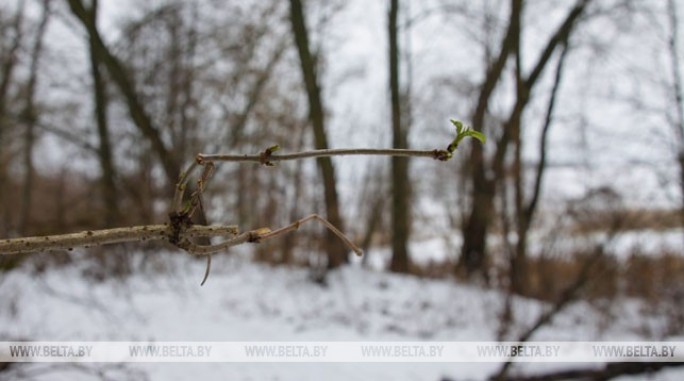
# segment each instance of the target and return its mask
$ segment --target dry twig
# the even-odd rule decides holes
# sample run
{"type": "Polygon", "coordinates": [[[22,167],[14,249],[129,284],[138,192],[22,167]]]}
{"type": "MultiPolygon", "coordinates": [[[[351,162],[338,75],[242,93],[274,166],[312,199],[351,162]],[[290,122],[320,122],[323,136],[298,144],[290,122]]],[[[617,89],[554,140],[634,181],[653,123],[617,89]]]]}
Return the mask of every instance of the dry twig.
{"type": "Polygon", "coordinates": [[[89,247],[107,244],[156,240],[164,240],[194,255],[207,257],[207,268],[202,285],[206,280],[211,266],[211,254],[248,242],[257,243],[298,229],[301,224],[314,220],[320,222],[329,229],[357,255],[362,255],[362,251],[338,229],[325,219],[315,213],[278,229],[262,228],[241,233],[235,225],[225,225],[204,226],[191,224],[192,218],[197,209],[202,207],[202,195],[218,161],[239,162],[253,162],[272,167],[274,162],[346,155],[369,155],[419,157],[427,157],[446,162],[455,148],[450,146],[445,150],[371,149],[336,149],[318,150],[279,155],[272,154],[279,146],[273,146],[256,155],[199,154],[186,171],[182,172],[176,185],[167,224],[138,226],[99,230],[91,230],[70,234],[16,238],[0,240],[0,254],[18,254],[54,250],[70,250],[76,247],[89,247]],[[185,191],[192,174],[198,167],[203,167],[195,190],[186,200],[185,191]],[[203,245],[193,242],[196,237],[228,237],[225,241],[215,244],[203,245]]]}

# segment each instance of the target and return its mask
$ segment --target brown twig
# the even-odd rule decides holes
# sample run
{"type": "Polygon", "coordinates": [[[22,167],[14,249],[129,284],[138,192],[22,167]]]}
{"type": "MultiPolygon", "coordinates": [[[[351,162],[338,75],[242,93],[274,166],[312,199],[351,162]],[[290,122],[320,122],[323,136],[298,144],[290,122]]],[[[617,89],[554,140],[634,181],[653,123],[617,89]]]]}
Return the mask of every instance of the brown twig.
{"type": "Polygon", "coordinates": [[[206,161],[250,162],[264,164],[268,162],[274,162],[296,160],[311,158],[317,158],[337,156],[360,155],[388,156],[409,157],[421,157],[432,158],[438,160],[445,161],[444,153],[447,150],[424,150],[402,149],[325,149],[285,154],[272,154],[273,150],[267,150],[257,155],[241,155],[219,154],[199,154],[197,158],[206,161]]]}
{"type": "Polygon", "coordinates": [[[312,220],[316,220],[322,223],[336,235],[353,251],[359,256],[363,255],[363,251],[344,235],[340,230],[333,226],[330,222],[316,214],[312,214],[294,222],[284,227],[274,230],[267,228],[262,228],[246,232],[239,234],[232,238],[218,244],[210,245],[201,245],[193,243],[189,240],[185,240],[178,243],[178,246],[192,254],[198,256],[210,255],[224,250],[230,247],[249,242],[253,243],[257,243],[297,230],[301,224],[305,223],[312,220]]]}
{"type": "Polygon", "coordinates": [[[279,147],[274,145],[255,155],[206,154],[198,154],[193,162],[180,176],[175,188],[175,192],[171,207],[172,213],[184,214],[183,201],[185,191],[191,175],[199,166],[214,165],[214,162],[222,161],[229,162],[249,162],[258,163],[267,166],[272,166],[274,162],[286,161],[337,156],[358,155],[390,156],[409,157],[420,157],[431,158],[441,161],[448,161],[452,156],[449,151],[436,149],[430,150],[395,149],[367,149],[363,148],[347,149],[328,149],[299,152],[287,154],[273,154],[279,147]]]}
{"type": "Polygon", "coordinates": [[[316,214],[312,214],[284,227],[259,236],[258,239],[261,240],[269,239],[298,229],[301,224],[312,220],[316,220],[320,222],[330,230],[353,251],[359,256],[363,256],[363,251],[349,239],[338,229],[327,220],[316,214]]]}
{"type": "MultiPolygon", "coordinates": [[[[172,234],[171,227],[167,224],[128,227],[100,230],[91,230],[69,234],[7,239],[0,240],[0,255],[17,254],[53,250],[68,250],[77,247],[87,247],[126,242],[138,242],[152,240],[168,240],[172,234]]],[[[197,237],[228,236],[234,236],[239,234],[236,226],[217,225],[211,226],[191,225],[182,234],[184,239],[191,239],[197,237]]]]}

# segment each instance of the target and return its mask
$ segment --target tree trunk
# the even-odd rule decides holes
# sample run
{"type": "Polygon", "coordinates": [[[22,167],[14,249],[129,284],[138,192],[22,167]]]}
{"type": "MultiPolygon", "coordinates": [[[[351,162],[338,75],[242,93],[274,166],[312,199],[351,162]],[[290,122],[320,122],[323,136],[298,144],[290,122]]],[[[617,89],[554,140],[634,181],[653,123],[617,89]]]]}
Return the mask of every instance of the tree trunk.
{"type": "Polygon", "coordinates": [[[675,110],[675,125],[673,126],[675,135],[678,139],[677,144],[678,149],[677,156],[677,161],[679,166],[680,176],[681,208],[681,216],[682,224],[684,224],[684,100],[683,87],[680,69],[680,64],[678,52],[678,37],[679,29],[676,2],[673,0],[668,0],[668,11],[670,34],[668,40],[668,52],[671,63],[672,77],[672,99],[675,110]]]}
{"type": "MultiPolygon", "coordinates": [[[[529,227],[529,223],[524,210],[524,173],[522,159],[523,143],[521,133],[522,116],[519,116],[510,127],[513,132],[512,143],[514,146],[513,169],[514,183],[514,208],[516,219],[517,235],[516,250],[511,257],[510,280],[511,292],[523,294],[527,287],[527,262],[526,255],[527,231],[529,227]]],[[[515,23],[515,28],[513,41],[515,56],[515,67],[516,99],[521,99],[527,96],[526,92],[525,83],[522,73],[522,56],[521,41],[522,35],[521,10],[515,23]]],[[[505,184],[506,180],[505,175],[500,181],[505,184]]]]}
{"type": "Polygon", "coordinates": [[[512,268],[512,291],[519,294],[525,294],[527,290],[526,265],[527,244],[529,231],[531,227],[541,193],[541,187],[547,162],[547,155],[548,137],[552,123],[553,116],[558,92],[562,79],[563,72],[568,50],[567,40],[563,45],[558,61],[553,85],[547,108],[539,144],[539,161],[537,165],[534,182],[530,199],[518,215],[518,241],[516,247],[516,254],[513,259],[512,268]]]}
{"type": "MultiPolygon", "coordinates": [[[[398,157],[391,158],[392,186],[392,256],[390,266],[390,271],[406,273],[409,271],[409,263],[410,259],[407,242],[410,233],[409,164],[408,158],[398,157]]],[[[390,6],[388,16],[389,58],[389,82],[391,103],[392,133],[393,138],[392,143],[393,148],[408,148],[407,133],[401,119],[401,106],[399,76],[399,61],[398,30],[397,26],[399,6],[399,0],[390,0],[390,6]]]]}
{"type": "MultiPolygon", "coordinates": [[[[118,202],[116,185],[115,180],[116,173],[113,160],[110,139],[109,127],[107,120],[107,111],[108,101],[106,91],[106,86],[100,70],[100,62],[96,53],[95,41],[90,36],[89,41],[89,52],[92,80],[93,78],[94,110],[99,140],[99,146],[97,152],[102,173],[101,176],[102,196],[105,204],[105,218],[104,222],[106,227],[113,227],[119,222],[120,216],[120,210],[118,202]]],[[[98,0],[93,0],[90,15],[91,22],[95,25],[97,18],[98,0]]]]}
{"type": "Polygon", "coordinates": [[[28,231],[31,220],[31,214],[33,198],[34,167],[33,162],[33,150],[35,142],[35,128],[37,120],[37,111],[35,105],[35,97],[38,75],[40,57],[42,53],[43,43],[43,38],[50,15],[49,0],[44,0],[43,5],[43,14],[40,22],[38,28],[35,42],[31,52],[31,61],[29,71],[29,77],[26,90],[26,103],[21,115],[21,119],[25,127],[24,142],[24,173],[22,202],[19,229],[20,233],[26,235],[28,231]]]}
{"type": "MultiPolygon", "coordinates": [[[[6,171],[8,164],[4,153],[6,148],[5,135],[5,131],[7,131],[9,117],[7,104],[9,97],[9,91],[18,57],[18,51],[21,45],[22,37],[22,24],[24,15],[23,10],[24,3],[22,1],[21,6],[17,11],[13,21],[13,28],[15,32],[15,36],[13,41],[7,52],[7,56],[3,58],[1,70],[0,89],[0,194],[6,194],[6,171]]],[[[0,202],[0,236],[6,236],[9,229],[10,212],[5,202],[0,202]]]]}
{"type": "MultiPolygon", "coordinates": [[[[492,201],[495,195],[495,180],[486,176],[487,165],[485,161],[484,148],[480,145],[476,144],[471,147],[471,156],[468,164],[472,168],[471,179],[473,184],[471,209],[464,224],[463,233],[464,239],[460,258],[457,267],[457,271],[462,270],[469,279],[478,275],[486,279],[485,265],[486,245],[486,238],[489,224],[492,218],[492,201]]],[[[478,98],[478,102],[472,117],[473,128],[480,131],[485,129],[487,111],[490,99],[500,79],[509,56],[513,49],[516,30],[522,7],[522,0],[512,0],[510,22],[501,45],[501,49],[496,59],[489,67],[478,98]]]]}
{"type": "MultiPolygon", "coordinates": [[[[314,59],[311,55],[303,8],[300,0],[290,0],[290,16],[295,40],[300,60],[302,73],[305,84],[309,102],[309,116],[313,130],[316,149],[325,149],[329,148],[325,128],[324,111],[321,99],[321,93],[317,77],[314,59]]],[[[323,178],[325,207],[328,220],[340,230],[344,230],[343,222],[339,210],[339,204],[336,183],[335,169],[330,158],[322,158],[317,161],[320,172],[323,178]]],[[[328,268],[334,268],[348,262],[347,250],[329,230],[326,234],[326,250],[328,258],[328,268]]]]}

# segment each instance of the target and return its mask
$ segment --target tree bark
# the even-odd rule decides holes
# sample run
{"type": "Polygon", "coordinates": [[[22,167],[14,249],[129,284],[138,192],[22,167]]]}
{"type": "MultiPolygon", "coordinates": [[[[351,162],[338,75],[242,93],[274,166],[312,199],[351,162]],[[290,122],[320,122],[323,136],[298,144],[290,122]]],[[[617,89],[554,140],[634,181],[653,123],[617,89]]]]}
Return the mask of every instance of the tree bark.
{"type": "MultiPolygon", "coordinates": [[[[21,45],[22,37],[22,24],[24,16],[24,4],[22,1],[20,9],[18,9],[14,18],[12,27],[15,32],[14,39],[7,52],[7,56],[3,58],[1,70],[2,77],[0,80],[0,194],[5,194],[6,190],[6,172],[7,164],[4,151],[6,147],[5,136],[5,131],[7,130],[9,117],[7,104],[9,96],[9,90],[18,58],[18,51],[21,45]]],[[[10,222],[9,210],[4,202],[0,202],[0,235],[6,236],[10,222]]]]}
{"type": "Polygon", "coordinates": [[[526,294],[527,290],[527,270],[526,261],[528,237],[541,193],[541,187],[547,163],[548,137],[551,128],[555,105],[558,92],[562,79],[563,72],[568,50],[567,41],[563,43],[562,51],[558,59],[554,81],[546,113],[539,144],[539,161],[537,165],[532,191],[529,201],[523,207],[522,202],[522,195],[518,212],[517,225],[517,232],[518,240],[516,244],[516,248],[515,255],[512,262],[512,274],[511,285],[513,293],[522,294],[526,294]]]}
{"type": "Polygon", "coordinates": [[[672,90],[672,100],[675,108],[674,131],[677,140],[677,162],[679,166],[680,175],[681,209],[680,213],[682,222],[684,225],[684,93],[680,68],[681,70],[678,52],[678,40],[679,28],[676,2],[673,0],[668,0],[667,8],[668,12],[669,24],[668,53],[671,62],[672,90]]]}
{"type": "Polygon", "coordinates": [[[43,48],[43,39],[50,15],[50,0],[44,0],[43,5],[43,13],[38,28],[35,41],[31,51],[31,61],[29,71],[29,77],[26,89],[26,104],[20,116],[25,128],[24,133],[24,169],[23,190],[19,228],[20,234],[27,234],[31,220],[31,215],[33,199],[34,166],[33,161],[33,150],[35,143],[35,128],[37,120],[37,112],[35,104],[35,97],[40,59],[43,48]]]}
{"type": "MultiPolygon", "coordinates": [[[[300,64],[309,102],[309,117],[313,130],[316,149],[325,149],[329,148],[325,128],[325,117],[321,97],[321,92],[318,81],[315,62],[310,50],[309,41],[302,4],[300,0],[290,0],[290,16],[295,42],[300,60],[300,64]]],[[[339,229],[343,231],[343,222],[339,210],[339,203],[336,182],[335,168],[330,158],[321,158],[317,162],[321,174],[323,178],[325,207],[328,220],[339,229]]],[[[326,236],[326,248],[328,259],[328,268],[334,268],[348,262],[347,249],[338,243],[334,234],[328,232],[326,236]]]]}
{"type": "MultiPolygon", "coordinates": [[[[410,257],[407,243],[410,232],[409,167],[409,159],[402,157],[392,157],[391,162],[392,184],[392,256],[390,266],[390,271],[405,273],[409,272],[409,265],[410,257]]],[[[388,16],[389,58],[389,81],[391,105],[392,129],[392,147],[401,149],[408,148],[407,130],[402,123],[399,75],[399,65],[398,22],[399,0],[390,0],[388,16]]]]}
{"type": "MultiPolygon", "coordinates": [[[[99,139],[99,146],[97,152],[102,173],[101,175],[102,195],[105,206],[105,218],[104,223],[106,227],[112,227],[116,225],[120,218],[120,210],[118,202],[116,185],[115,180],[116,172],[112,155],[109,127],[107,120],[107,111],[108,101],[106,91],[106,86],[100,68],[100,62],[96,53],[96,49],[94,40],[91,36],[89,40],[91,73],[93,81],[94,107],[94,111],[99,139]]],[[[98,6],[98,0],[93,0],[89,16],[92,24],[96,25],[98,6]]]]}
{"type": "MultiPolygon", "coordinates": [[[[495,194],[494,181],[486,176],[487,164],[485,160],[484,147],[476,143],[471,149],[471,156],[468,164],[472,169],[471,173],[472,189],[472,204],[471,209],[464,224],[463,233],[464,239],[461,254],[457,268],[457,273],[462,269],[469,278],[480,275],[486,279],[485,265],[486,237],[492,213],[491,201],[495,194]]],[[[473,128],[480,131],[485,129],[487,111],[491,97],[500,79],[509,56],[514,47],[514,40],[518,21],[522,10],[522,0],[512,0],[510,21],[501,45],[501,49],[496,59],[489,67],[479,94],[478,102],[472,117],[473,128]]]]}
{"type": "MultiPolygon", "coordinates": [[[[521,117],[515,121],[515,125],[511,126],[513,131],[512,142],[514,146],[513,168],[514,194],[514,208],[516,219],[516,229],[517,234],[516,251],[510,256],[510,280],[511,292],[516,293],[523,293],[526,288],[527,282],[526,240],[527,228],[528,223],[524,211],[524,174],[522,160],[523,143],[521,133],[521,117]],[[521,237],[524,230],[525,237],[521,237]]],[[[526,90],[524,80],[522,73],[522,51],[521,44],[522,32],[521,11],[515,24],[516,26],[513,40],[515,56],[515,68],[516,98],[520,99],[526,96],[526,90]]],[[[505,176],[499,179],[504,190],[505,188],[506,180],[505,176]]],[[[506,235],[505,240],[509,239],[506,235]]]]}

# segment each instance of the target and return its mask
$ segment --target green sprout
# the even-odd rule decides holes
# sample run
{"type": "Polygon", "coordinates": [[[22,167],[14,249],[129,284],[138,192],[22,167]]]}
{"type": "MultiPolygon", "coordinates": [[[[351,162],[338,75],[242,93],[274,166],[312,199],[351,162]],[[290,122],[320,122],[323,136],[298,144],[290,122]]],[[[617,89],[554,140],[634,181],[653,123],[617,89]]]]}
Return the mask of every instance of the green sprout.
{"type": "Polygon", "coordinates": [[[448,154],[448,158],[450,158],[455,150],[459,147],[458,146],[464,138],[469,137],[475,138],[484,144],[486,141],[486,136],[482,133],[478,131],[473,130],[470,126],[464,125],[460,120],[450,119],[451,123],[456,127],[457,134],[455,138],[448,146],[446,150],[448,154]]]}

